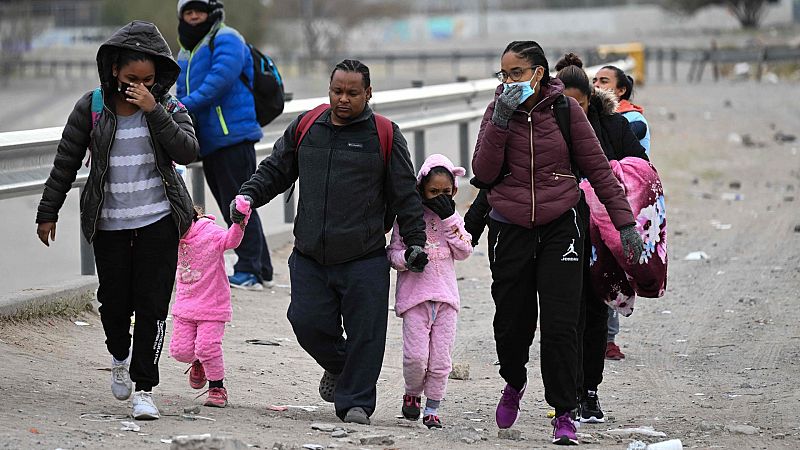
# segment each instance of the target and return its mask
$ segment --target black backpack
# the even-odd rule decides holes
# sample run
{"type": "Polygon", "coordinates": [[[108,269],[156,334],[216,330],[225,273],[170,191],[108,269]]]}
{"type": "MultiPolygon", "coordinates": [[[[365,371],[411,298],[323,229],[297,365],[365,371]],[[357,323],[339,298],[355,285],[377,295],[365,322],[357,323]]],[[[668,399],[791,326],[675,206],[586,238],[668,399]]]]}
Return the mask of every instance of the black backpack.
{"type": "MultiPolygon", "coordinates": [[[[240,74],[240,79],[250,91],[254,98],[256,117],[261,128],[270,123],[283,112],[285,99],[283,81],[277,67],[272,59],[260,51],[250,43],[246,43],[250,51],[253,60],[254,78],[252,88],[245,74],[240,74]]],[[[215,45],[214,41],[219,28],[211,35],[208,46],[213,57],[215,45]]]]}
{"type": "MultiPolygon", "coordinates": [[[[569,101],[566,95],[561,94],[557,100],[553,103],[552,108],[555,118],[563,138],[567,145],[570,156],[572,171],[577,181],[580,182],[581,176],[579,169],[572,158],[573,150],[570,125],[570,108],[569,101]]],[[[480,189],[490,189],[502,182],[504,178],[510,174],[510,170],[504,161],[499,177],[489,184],[485,184],[474,177],[469,181],[472,185],[480,189]]]]}

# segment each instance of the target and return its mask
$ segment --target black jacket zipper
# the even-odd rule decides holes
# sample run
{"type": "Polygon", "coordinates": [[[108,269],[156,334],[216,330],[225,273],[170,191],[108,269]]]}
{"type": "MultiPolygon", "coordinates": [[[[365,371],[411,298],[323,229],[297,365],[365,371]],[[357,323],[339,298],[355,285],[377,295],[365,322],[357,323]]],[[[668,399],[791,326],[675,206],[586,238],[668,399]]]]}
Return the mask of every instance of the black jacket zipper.
{"type": "Polygon", "coordinates": [[[336,139],[338,135],[338,130],[334,130],[333,136],[331,140],[331,144],[328,161],[325,184],[325,191],[323,207],[322,241],[322,256],[323,264],[327,263],[326,240],[327,207],[330,174],[331,170],[332,158],[334,152],[336,139]]]}

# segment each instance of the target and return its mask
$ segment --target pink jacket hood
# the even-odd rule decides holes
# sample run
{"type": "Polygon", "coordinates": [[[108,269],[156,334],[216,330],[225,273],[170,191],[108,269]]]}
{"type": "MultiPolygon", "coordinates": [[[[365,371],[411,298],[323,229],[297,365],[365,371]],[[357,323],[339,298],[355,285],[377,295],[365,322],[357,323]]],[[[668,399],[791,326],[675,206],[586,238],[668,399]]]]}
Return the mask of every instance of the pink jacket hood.
{"type": "Polygon", "coordinates": [[[455,184],[454,188],[458,188],[458,177],[462,177],[466,175],[466,170],[462,167],[455,166],[451,160],[445,156],[440,154],[433,154],[425,160],[417,175],[417,185],[419,185],[423,177],[429,174],[434,167],[443,167],[449,171],[454,176],[455,184]]]}

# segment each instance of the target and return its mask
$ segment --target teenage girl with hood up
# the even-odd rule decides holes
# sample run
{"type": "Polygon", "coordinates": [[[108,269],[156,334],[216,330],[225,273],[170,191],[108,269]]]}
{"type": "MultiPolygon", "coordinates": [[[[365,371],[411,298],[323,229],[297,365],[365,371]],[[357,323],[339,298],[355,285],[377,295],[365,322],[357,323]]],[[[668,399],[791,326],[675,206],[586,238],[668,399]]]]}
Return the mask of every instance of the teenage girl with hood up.
{"type": "Polygon", "coordinates": [[[170,299],[175,279],[179,238],[190,228],[194,215],[192,202],[181,177],[175,171],[175,163],[188,164],[197,157],[198,145],[191,120],[184,106],[167,92],[178,78],[179,69],[164,38],[151,22],[133,21],[115,32],[98,50],[97,57],[100,87],[81,96],[68,118],[37,212],[37,235],[46,246],[55,239],[58,214],[89,149],[89,175],[80,200],[81,228],[84,236],[93,246],[99,282],[97,294],[107,349],[112,356],[111,391],[118,400],[132,399],[133,419],[157,419],[160,415],[152,397],[152,389],[159,384],[158,363],[163,344],[170,299]],[[132,339],[130,333],[131,317],[136,316],[132,339]]]}

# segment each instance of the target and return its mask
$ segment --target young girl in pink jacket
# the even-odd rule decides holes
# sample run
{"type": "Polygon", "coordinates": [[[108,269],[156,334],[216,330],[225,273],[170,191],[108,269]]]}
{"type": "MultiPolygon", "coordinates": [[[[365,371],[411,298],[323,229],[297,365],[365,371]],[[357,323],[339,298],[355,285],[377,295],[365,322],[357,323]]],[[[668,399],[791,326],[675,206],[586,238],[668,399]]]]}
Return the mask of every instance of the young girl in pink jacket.
{"type": "Polygon", "coordinates": [[[455,338],[458,311],[460,307],[454,260],[465,260],[472,252],[471,237],[464,229],[464,220],[455,209],[453,198],[458,188],[457,177],[465,175],[465,168],[455,167],[449,159],[439,154],[433,154],[425,161],[417,177],[417,185],[423,200],[427,239],[425,249],[430,261],[423,272],[416,273],[406,270],[405,259],[406,248],[395,225],[388,253],[391,264],[398,272],[396,288],[396,314],[403,319],[403,371],[405,382],[402,411],[404,417],[410,420],[417,420],[420,414],[421,396],[423,390],[427,398],[422,422],[429,428],[442,428],[437,409],[445,393],[448,376],[451,370],[451,353],[455,338]]]}
{"type": "Polygon", "coordinates": [[[225,324],[231,320],[232,312],[230,297],[230,286],[226,275],[223,255],[226,250],[235,249],[241,242],[251,210],[248,202],[237,196],[235,200],[239,215],[232,215],[233,224],[227,231],[215,223],[215,217],[198,212],[190,228],[179,242],[175,302],[172,308],[173,328],[170,343],[170,355],[178,361],[192,364],[188,370],[190,387],[201,390],[209,380],[208,396],[204,406],[225,407],[228,402],[226,389],[223,385],[224,369],[222,346],[225,324]]]}

